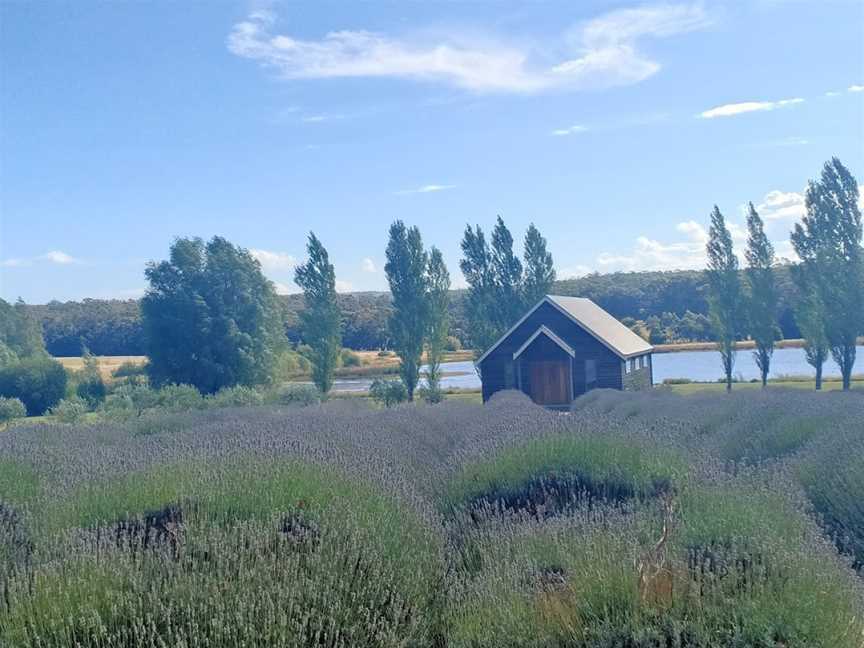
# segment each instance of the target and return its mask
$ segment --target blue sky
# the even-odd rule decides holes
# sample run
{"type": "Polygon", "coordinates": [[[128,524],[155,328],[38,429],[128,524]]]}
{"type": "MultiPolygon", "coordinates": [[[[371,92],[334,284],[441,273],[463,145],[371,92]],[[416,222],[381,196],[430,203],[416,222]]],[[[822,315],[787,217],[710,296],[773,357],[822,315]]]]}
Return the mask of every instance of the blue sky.
{"type": "Polygon", "coordinates": [[[500,213],[519,241],[532,220],[548,239],[559,275],[701,266],[709,210],[717,202],[742,242],[742,205],[750,199],[760,208],[780,254],[789,256],[788,231],[802,211],[802,188],[834,154],[864,180],[864,5],[856,0],[827,2],[758,1],[645,4],[622,2],[316,2],[285,3],[0,3],[0,174],[0,297],[38,303],[88,297],[129,297],[143,294],[145,261],[164,258],[173,237],[221,235],[253,251],[281,291],[294,291],[292,265],[303,258],[306,233],[313,229],[330,251],[341,290],[382,290],[387,227],[397,217],[420,227],[426,243],[440,247],[458,286],[459,239],[467,222],[490,227],[500,213]]]}

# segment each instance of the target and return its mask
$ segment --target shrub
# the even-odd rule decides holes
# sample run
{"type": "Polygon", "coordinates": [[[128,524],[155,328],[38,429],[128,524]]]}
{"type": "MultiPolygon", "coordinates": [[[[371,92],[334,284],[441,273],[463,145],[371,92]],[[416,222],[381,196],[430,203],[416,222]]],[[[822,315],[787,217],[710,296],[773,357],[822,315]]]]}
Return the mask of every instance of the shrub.
{"type": "Polygon", "coordinates": [[[165,385],[156,391],[155,396],[155,407],[166,410],[175,412],[201,408],[205,405],[204,399],[198,390],[193,385],[165,385]]]}
{"type": "Polygon", "coordinates": [[[451,335],[447,337],[446,342],[444,350],[450,352],[456,352],[462,350],[462,344],[459,338],[451,335]]]}
{"type": "Polygon", "coordinates": [[[263,395],[254,389],[244,386],[239,386],[227,387],[222,389],[205,399],[207,406],[214,407],[244,407],[248,406],[261,405],[264,401],[263,395]]]}
{"type": "Polygon", "coordinates": [[[60,401],[53,407],[49,410],[48,414],[54,417],[61,423],[73,424],[79,422],[88,410],[87,404],[83,399],[76,397],[68,399],[64,399],[60,401]]]}
{"type": "Polygon", "coordinates": [[[679,385],[690,384],[694,381],[689,378],[665,378],[661,384],[668,385],[679,385]]]}
{"type": "Polygon", "coordinates": [[[21,418],[26,416],[26,409],[23,402],[18,398],[12,398],[0,397],[0,423],[5,423],[17,418],[21,418]]]}
{"type": "Polygon", "coordinates": [[[120,365],[112,372],[112,376],[117,379],[130,378],[146,378],[147,374],[147,362],[141,363],[131,361],[126,361],[120,365]]]}
{"type": "Polygon", "coordinates": [[[84,401],[89,409],[95,409],[105,400],[107,393],[107,389],[105,384],[99,375],[95,376],[89,376],[78,382],[75,391],[77,397],[84,401]]]}
{"type": "Polygon", "coordinates": [[[377,356],[380,358],[392,357],[394,354],[392,351],[388,350],[383,350],[383,349],[378,351],[377,356]]]}
{"type": "Polygon", "coordinates": [[[340,359],[343,367],[358,367],[362,364],[360,356],[355,352],[347,348],[343,348],[340,353],[340,359]]]}
{"type": "Polygon", "coordinates": [[[400,380],[395,380],[375,379],[369,389],[369,393],[372,399],[388,408],[400,403],[407,401],[408,395],[404,383],[400,380]]]}
{"type": "Polygon", "coordinates": [[[284,405],[297,405],[306,406],[321,403],[321,394],[318,389],[311,385],[301,384],[288,384],[280,387],[275,390],[272,397],[275,402],[284,405]]]}
{"type": "Polygon", "coordinates": [[[42,415],[61,400],[65,394],[68,377],[66,371],[59,362],[49,358],[33,357],[0,369],[0,396],[20,399],[24,404],[30,416],[42,415]]]}

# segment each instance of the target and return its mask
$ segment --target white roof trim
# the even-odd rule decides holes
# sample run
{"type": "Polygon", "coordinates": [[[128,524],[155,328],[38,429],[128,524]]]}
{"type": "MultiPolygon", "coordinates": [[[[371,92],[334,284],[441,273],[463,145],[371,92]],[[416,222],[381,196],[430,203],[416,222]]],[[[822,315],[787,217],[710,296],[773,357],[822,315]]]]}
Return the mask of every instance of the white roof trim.
{"type": "Polygon", "coordinates": [[[548,295],[543,298],[506,332],[487,350],[474,363],[480,365],[487,357],[544,303],[549,303],[560,312],[583,329],[622,359],[626,359],[652,353],[653,347],[635,353],[627,354],[622,354],[605,340],[566,310],[557,303],[548,295]]]}
{"type": "Polygon", "coordinates": [[[546,335],[549,339],[560,347],[572,357],[575,357],[575,351],[565,342],[544,325],[541,325],[517,351],[513,355],[514,360],[518,358],[531,344],[541,334],[546,335]]]}

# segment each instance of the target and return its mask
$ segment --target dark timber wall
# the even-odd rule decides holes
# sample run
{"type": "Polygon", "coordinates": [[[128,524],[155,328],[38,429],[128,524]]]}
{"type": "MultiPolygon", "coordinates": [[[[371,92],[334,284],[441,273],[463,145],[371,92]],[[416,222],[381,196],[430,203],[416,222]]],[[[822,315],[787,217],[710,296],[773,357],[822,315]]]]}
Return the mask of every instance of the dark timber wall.
{"type": "MultiPolygon", "coordinates": [[[[604,388],[623,389],[623,362],[617,355],[553,306],[547,302],[539,307],[491,353],[482,361],[481,368],[484,402],[497,391],[516,388],[519,384],[512,356],[540,326],[544,325],[575,350],[572,375],[574,395],[578,397],[589,388],[604,388]],[[597,383],[585,385],[585,360],[595,360],[597,383]]],[[[523,355],[522,391],[530,393],[529,377],[526,368],[527,361],[548,351],[550,360],[569,356],[542,334],[523,355]]]]}

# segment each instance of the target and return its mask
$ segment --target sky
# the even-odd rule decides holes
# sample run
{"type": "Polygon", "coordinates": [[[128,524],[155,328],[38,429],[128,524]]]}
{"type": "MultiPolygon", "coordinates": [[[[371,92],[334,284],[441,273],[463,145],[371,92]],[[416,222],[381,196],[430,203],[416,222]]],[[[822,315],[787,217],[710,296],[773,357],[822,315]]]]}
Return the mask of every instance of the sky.
{"type": "Polygon", "coordinates": [[[740,251],[745,239],[743,207],[751,200],[762,215],[780,256],[792,258],[787,233],[803,212],[803,189],[834,154],[864,181],[864,3],[857,0],[632,3],[615,1],[357,2],[317,0],[306,2],[0,2],[0,297],[42,304],[51,300],[140,297],[146,288],[145,264],[165,258],[174,237],[221,235],[253,252],[280,292],[296,292],[292,268],[304,258],[307,233],[313,230],[331,253],[339,291],[386,290],[384,260],[388,226],[397,218],[420,228],[426,245],[441,248],[456,286],[462,286],[459,241],[468,222],[490,231],[500,213],[520,246],[525,230],[532,221],[547,239],[560,278],[620,270],[661,270],[702,267],[709,214],[715,202],[726,216],[740,251]]]}

